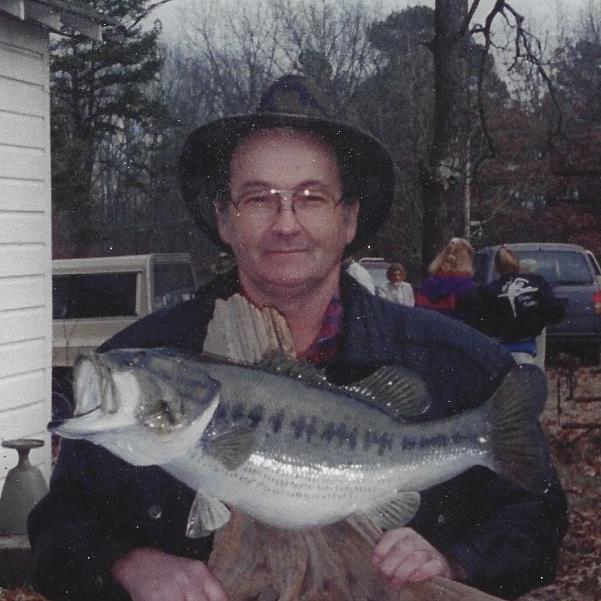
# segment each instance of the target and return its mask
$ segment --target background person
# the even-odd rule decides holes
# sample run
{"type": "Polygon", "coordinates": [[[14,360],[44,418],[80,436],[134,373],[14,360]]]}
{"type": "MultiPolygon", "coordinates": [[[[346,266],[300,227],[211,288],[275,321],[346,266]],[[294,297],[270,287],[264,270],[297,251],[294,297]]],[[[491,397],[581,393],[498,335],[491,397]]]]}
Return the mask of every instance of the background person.
{"type": "Polygon", "coordinates": [[[415,303],[413,288],[410,283],[405,281],[406,276],[406,272],[401,263],[391,263],[386,272],[386,276],[388,281],[386,285],[376,287],[376,295],[387,300],[393,302],[409,307],[413,307],[415,303]]]}
{"type": "MultiPolygon", "coordinates": [[[[111,339],[101,349],[165,346],[200,351],[217,301],[241,292],[257,306],[274,305],[287,319],[298,355],[321,366],[332,383],[350,385],[384,365],[401,365],[421,376],[430,392],[431,406],[422,419],[438,419],[470,409],[487,400],[514,365],[509,353],[475,330],[431,312],[413,310],[375,297],[342,270],[342,259],[365,245],[384,221],[393,196],[394,177],[391,156],[376,138],[332,118],[318,89],[303,77],[287,76],[276,81],[264,94],[255,113],[216,120],[196,129],[187,139],[180,160],[181,187],[190,212],[203,231],[220,247],[234,254],[237,266],[200,290],[194,299],[145,317],[111,339]]],[[[212,539],[186,539],[186,521],[195,493],[158,467],[136,467],[85,441],[64,440],[48,493],[29,516],[29,535],[34,551],[34,586],[53,600],[224,601],[226,594],[206,565],[212,539]]],[[[533,494],[479,466],[422,493],[419,510],[408,526],[387,530],[373,551],[372,565],[393,587],[439,575],[459,579],[493,593],[513,598],[554,578],[559,545],[566,528],[566,498],[553,471],[545,494],[533,494]]]]}
{"type": "MultiPolygon", "coordinates": [[[[511,353],[517,363],[536,363],[537,349],[536,339],[548,324],[560,322],[565,316],[565,307],[555,296],[552,288],[542,276],[531,272],[536,268],[533,263],[525,263],[526,273],[521,267],[517,256],[509,247],[501,246],[495,256],[495,267],[500,277],[486,286],[483,292],[483,307],[482,330],[495,339],[511,353]]],[[[544,354],[539,358],[544,369],[544,354]]]]}
{"type": "Polygon", "coordinates": [[[461,238],[453,238],[440,252],[431,263],[428,268],[428,276],[419,287],[416,294],[416,306],[433,310],[448,316],[471,323],[472,319],[472,305],[464,302],[473,293],[477,286],[473,276],[473,259],[474,251],[469,241],[461,238]]]}

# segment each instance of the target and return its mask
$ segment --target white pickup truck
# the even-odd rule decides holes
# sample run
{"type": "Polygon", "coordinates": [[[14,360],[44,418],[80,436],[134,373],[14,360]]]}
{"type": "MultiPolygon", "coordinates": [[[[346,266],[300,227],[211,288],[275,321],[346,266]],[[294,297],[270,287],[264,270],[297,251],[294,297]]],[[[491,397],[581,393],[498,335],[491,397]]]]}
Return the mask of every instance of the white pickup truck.
{"type": "Polygon", "coordinates": [[[183,253],[172,253],[52,260],[53,320],[53,400],[61,396],[71,399],[71,370],[75,357],[82,351],[94,349],[110,337],[138,319],[157,310],[192,298],[196,289],[196,281],[189,254],[183,253]]]}

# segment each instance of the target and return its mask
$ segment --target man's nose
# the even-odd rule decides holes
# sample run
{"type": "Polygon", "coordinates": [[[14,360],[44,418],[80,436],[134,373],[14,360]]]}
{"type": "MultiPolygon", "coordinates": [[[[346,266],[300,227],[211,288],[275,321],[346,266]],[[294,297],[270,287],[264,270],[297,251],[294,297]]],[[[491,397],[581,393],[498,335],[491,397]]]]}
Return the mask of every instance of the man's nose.
{"type": "Polygon", "coordinates": [[[297,214],[294,209],[294,205],[290,199],[283,197],[280,203],[279,209],[275,217],[272,227],[273,230],[279,233],[283,233],[288,234],[295,233],[301,229],[301,223],[299,222],[297,214]]]}

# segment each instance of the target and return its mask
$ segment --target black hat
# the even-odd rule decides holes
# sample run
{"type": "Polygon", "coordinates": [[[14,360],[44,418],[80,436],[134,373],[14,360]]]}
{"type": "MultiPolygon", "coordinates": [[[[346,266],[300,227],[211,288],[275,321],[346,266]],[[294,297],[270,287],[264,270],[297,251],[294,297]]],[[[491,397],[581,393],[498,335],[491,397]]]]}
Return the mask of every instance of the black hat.
{"type": "Polygon", "coordinates": [[[243,137],[255,131],[270,127],[287,127],[318,133],[333,147],[345,173],[351,176],[345,193],[360,200],[357,232],[353,241],[347,246],[346,255],[364,246],[386,218],[393,197],[394,175],[392,158],[381,142],[369,134],[355,127],[333,120],[320,91],[312,81],[302,76],[287,75],[278,79],[264,92],[254,113],[226,117],[211,122],[194,130],[186,140],[180,159],[180,184],[184,200],[192,217],[206,235],[221,248],[231,250],[219,237],[214,212],[213,204],[224,185],[232,152],[243,137]]]}

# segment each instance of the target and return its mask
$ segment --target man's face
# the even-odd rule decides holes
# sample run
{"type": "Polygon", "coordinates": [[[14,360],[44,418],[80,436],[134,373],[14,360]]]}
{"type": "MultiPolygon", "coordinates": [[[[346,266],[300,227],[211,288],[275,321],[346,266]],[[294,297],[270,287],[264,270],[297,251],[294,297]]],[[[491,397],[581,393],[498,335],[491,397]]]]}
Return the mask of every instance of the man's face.
{"type": "Polygon", "coordinates": [[[230,202],[217,212],[217,221],[221,238],[231,246],[236,257],[243,284],[250,281],[255,287],[267,293],[274,288],[313,288],[339,271],[344,247],[354,239],[357,223],[358,201],[347,207],[340,202],[342,195],[342,184],[336,158],[333,150],[313,134],[297,130],[278,128],[262,130],[245,138],[233,153],[230,166],[230,202]],[[286,190],[279,195],[281,202],[275,212],[257,215],[240,202],[259,191],[286,190]],[[299,196],[307,190],[313,191],[332,202],[316,211],[301,211],[300,201],[294,211],[290,199],[294,192],[299,196]]]}

